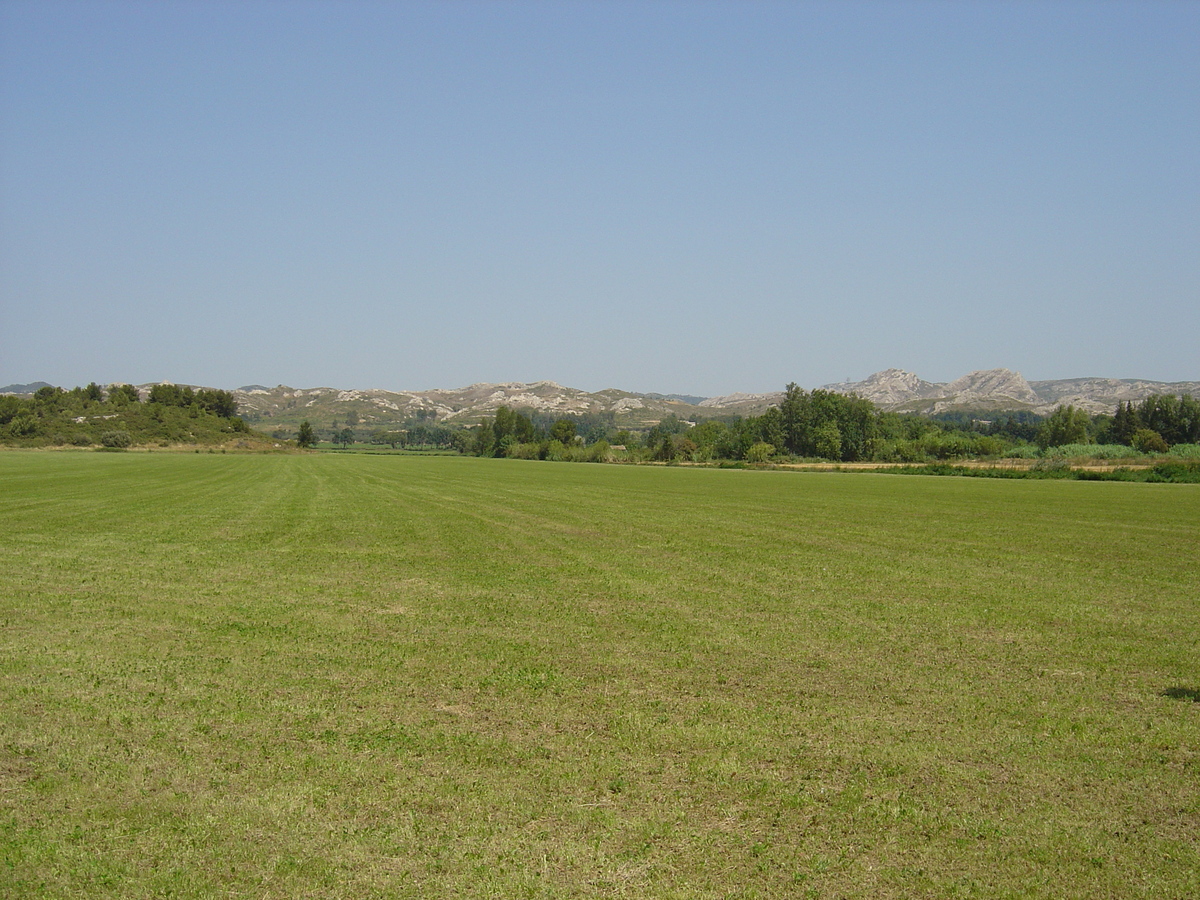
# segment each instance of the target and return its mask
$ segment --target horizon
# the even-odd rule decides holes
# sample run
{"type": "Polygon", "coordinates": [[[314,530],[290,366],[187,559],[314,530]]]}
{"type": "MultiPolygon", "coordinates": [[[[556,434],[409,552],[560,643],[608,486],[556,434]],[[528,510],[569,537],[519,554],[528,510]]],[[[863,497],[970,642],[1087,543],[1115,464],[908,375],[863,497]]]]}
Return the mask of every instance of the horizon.
{"type": "Polygon", "coordinates": [[[573,2],[247,3],[7,0],[0,20],[0,385],[33,373],[51,383],[130,382],[342,384],[557,383],[596,393],[614,382],[656,386],[653,392],[713,397],[864,380],[880,359],[935,383],[1002,366],[1035,381],[1108,376],[1174,383],[1195,377],[1195,335],[1200,332],[1200,6],[1164,0],[950,4],[939,2],[573,2]]]}

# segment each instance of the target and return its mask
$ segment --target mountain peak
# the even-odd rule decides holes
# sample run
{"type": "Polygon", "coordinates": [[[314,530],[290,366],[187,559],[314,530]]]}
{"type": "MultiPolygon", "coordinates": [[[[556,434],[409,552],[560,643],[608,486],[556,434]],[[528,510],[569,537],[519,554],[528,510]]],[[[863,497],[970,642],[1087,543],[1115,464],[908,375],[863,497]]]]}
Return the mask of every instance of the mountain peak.
{"type": "Polygon", "coordinates": [[[885,407],[893,406],[914,400],[938,396],[941,392],[941,386],[924,381],[914,374],[898,368],[889,368],[869,376],[861,381],[825,385],[823,389],[846,394],[852,393],[885,407]]]}
{"type": "Polygon", "coordinates": [[[1020,374],[1005,368],[974,371],[945,386],[945,394],[952,396],[959,404],[970,403],[978,400],[994,403],[1000,400],[1011,400],[1023,404],[1036,405],[1040,403],[1040,398],[1025,379],[1020,374]]]}

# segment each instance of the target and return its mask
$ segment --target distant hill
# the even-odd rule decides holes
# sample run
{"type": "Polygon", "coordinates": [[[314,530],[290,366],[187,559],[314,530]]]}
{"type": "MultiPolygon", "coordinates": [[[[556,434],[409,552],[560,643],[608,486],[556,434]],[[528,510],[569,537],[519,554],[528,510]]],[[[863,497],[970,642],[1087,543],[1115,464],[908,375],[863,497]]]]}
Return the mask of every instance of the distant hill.
{"type": "MultiPolygon", "coordinates": [[[[738,393],[715,398],[608,390],[592,393],[544,381],[533,383],[474,384],[464,388],[417,391],[347,390],[326,387],[299,389],[283,386],[235,391],[243,417],[260,429],[293,428],[306,418],[316,427],[328,427],[333,423],[363,429],[385,428],[417,416],[450,424],[472,424],[494,414],[499,405],[557,416],[609,414],[617,425],[645,428],[670,414],[689,421],[723,415],[757,415],[781,401],[784,392],[738,393]]],[[[898,369],[888,369],[860,381],[823,385],[824,390],[861,395],[885,410],[930,413],[966,410],[981,412],[1026,410],[1044,415],[1060,404],[1072,404],[1093,413],[1112,413],[1119,401],[1138,401],[1152,394],[1200,394],[1200,381],[1168,383],[1145,380],[1092,378],[1031,382],[1005,368],[972,372],[948,383],[932,383],[898,369]]]]}
{"type": "Polygon", "coordinates": [[[1093,414],[1114,412],[1118,402],[1139,401],[1153,394],[1163,394],[1200,396],[1200,381],[1175,382],[1171,383],[1134,379],[1087,378],[1029,382],[1018,373],[1002,368],[972,372],[950,383],[932,383],[923,381],[913,374],[897,369],[890,369],[877,373],[862,381],[825,385],[825,389],[845,393],[855,393],[873,401],[883,409],[931,414],[960,410],[983,411],[1011,411],[1028,410],[1044,416],[1060,405],[1073,405],[1093,414]]]}
{"type": "Polygon", "coordinates": [[[53,386],[45,382],[40,381],[29,384],[13,384],[0,388],[0,394],[29,395],[34,393],[43,387],[48,387],[53,386]]]}
{"type": "MultiPolygon", "coordinates": [[[[670,414],[689,421],[724,415],[757,415],[781,401],[784,392],[739,393],[709,398],[680,394],[636,393],[613,388],[592,393],[545,381],[530,383],[481,383],[455,389],[402,391],[248,385],[233,391],[242,417],[251,425],[266,432],[295,430],[306,419],[316,428],[351,427],[363,435],[374,429],[387,429],[417,418],[448,424],[472,425],[494,414],[499,406],[551,416],[603,415],[620,427],[649,427],[670,414]]],[[[1188,394],[1200,397],[1200,381],[1166,383],[1140,379],[1084,378],[1031,382],[1009,369],[977,370],[948,383],[931,383],[900,369],[886,369],[860,381],[824,385],[822,389],[865,397],[884,410],[933,414],[956,411],[997,412],[1026,410],[1044,415],[1059,405],[1072,404],[1091,413],[1113,413],[1118,402],[1139,401],[1152,394],[1188,394]]],[[[0,393],[29,394],[46,385],[45,381],[24,385],[9,385],[0,393]]],[[[144,398],[152,385],[138,386],[144,398]]]]}
{"type": "Polygon", "coordinates": [[[616,423],[633,427],[649,426],[672,414],[688,420],[704,413],[698,405],[663,395],[640,394],[614,389],[591,393],[545,381],[533,383],[482,383],[456,389],[437,389],[421,391],[348,390],[326,387],[298,389],[287,386],[234,391],[242,417],[259,429],[294,428],[307,419],[314,427],[327,428],[334,424],[365,430],[384,429],[415,418],[434,420],[441,423],[471,425],[493,415],[500,406],[559,417],[591,414],[610,415],[616,423]]]}

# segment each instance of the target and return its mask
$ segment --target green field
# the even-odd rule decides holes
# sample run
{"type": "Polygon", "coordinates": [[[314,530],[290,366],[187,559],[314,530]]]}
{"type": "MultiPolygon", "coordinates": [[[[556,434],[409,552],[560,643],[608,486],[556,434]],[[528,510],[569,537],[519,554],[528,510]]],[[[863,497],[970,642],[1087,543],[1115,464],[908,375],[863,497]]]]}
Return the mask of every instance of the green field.
{"type": "Polygon", "coordinates": [[[7,897],[656,897],[1186,897],[1200,894],[1200,486],[970,479],[559,464],[435,456],[0,453],[0,895],[7,897]]]}

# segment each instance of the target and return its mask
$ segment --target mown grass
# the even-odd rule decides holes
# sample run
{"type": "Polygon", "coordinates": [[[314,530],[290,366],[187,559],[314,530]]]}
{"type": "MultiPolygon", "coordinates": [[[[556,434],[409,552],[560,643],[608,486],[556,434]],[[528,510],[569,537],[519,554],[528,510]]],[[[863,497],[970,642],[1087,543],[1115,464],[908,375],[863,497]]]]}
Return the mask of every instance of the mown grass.
{"type": "Polygon", "coordinates": [[[1200,488],[1190,485],[1015,481],[527,463],[517,461],[348,455],[264,456],[9,453],[0,455],[0,512],[4,526],[0,635],[0,894],[9,897],[213,897],[1188,897],[1200,894],[1200,703],[1200,488]]]}

